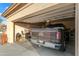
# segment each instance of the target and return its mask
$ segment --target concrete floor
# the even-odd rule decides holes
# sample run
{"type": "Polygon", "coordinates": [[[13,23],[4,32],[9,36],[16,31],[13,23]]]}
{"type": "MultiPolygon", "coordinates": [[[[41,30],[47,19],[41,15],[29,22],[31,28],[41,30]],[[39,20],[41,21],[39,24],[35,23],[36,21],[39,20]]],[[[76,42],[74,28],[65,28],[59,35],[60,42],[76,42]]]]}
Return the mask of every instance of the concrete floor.
{"type": "Polygon", "coordinates": [[[36,51],[34,52],[41,56],[74,56],[74,52],[73,49],[74,51],[73,47],[74,48],[72,45],[73,48],[70,48],[70,47],[72,44],[68,47],[66,47],[70,49],[68,49],[64,52],[63,52],[56,50],[48,48],[42,47],[38,47],[38,46],[33,44],[28,41],[26,41],[22,43],[19,43],[19,45],[29,50],[36,51]],[[72,50],[71,51],[71,49],[72,49],[72,50]],[[72,52],[72,51],[73,51],[73,52],[72,52]]]}
{"type": "Polygon", "coordinates": [[[27,48],[27,49],[15,43],[13,45],[9,44],[8,44],[4,46],[0,45],[0,56],[34,56],[32,55],[37,56],[38,56],[38,54],[35,50],[34,52],[34,49],[30,50],[27,48]]]}
{"type": "Polygon", "coordinates": [[[55,50],[43,47],[37,47],[37,46],[32,44],[28,41],[26,41],[22,43],[17,43],[19,44],[15,43],[12,45],[10,44],[6,44],[5,46],[0,45],[0,56],[70,56],[74,55],[68,52],[62,52],[55,50]]]}

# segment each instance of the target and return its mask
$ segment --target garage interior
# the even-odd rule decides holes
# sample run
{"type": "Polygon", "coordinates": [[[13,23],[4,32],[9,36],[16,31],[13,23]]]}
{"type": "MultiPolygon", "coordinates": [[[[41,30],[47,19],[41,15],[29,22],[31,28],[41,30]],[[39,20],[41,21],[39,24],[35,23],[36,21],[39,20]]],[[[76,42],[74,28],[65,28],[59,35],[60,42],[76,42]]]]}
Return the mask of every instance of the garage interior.
{"type": "MultiPolygon", "coordinates": [[[[33,4],[25,3],[14,3],[16,4],[11,4],[13,5],[9,7],[2,15],[3,16],[9,21],[7,25],[7,32],[9,37],[8,42],[11,43],[15,43],[19,45],[20,46],[21,46],[27,50],[27,53],[29,49],[31,54],[32,53],[31,55],[35,55],[35,53],[41,56],[74,56],[75,54],[75,39],[76,41],[75,36],[75,4],[73,3],[52,3],[54,4],[50,3],[46,4],[42,3],[31,3],[33,4]],[[64,39],[64,41],[68,41],[65,44],[65,48],[67,48],[63,51],[57,50],[55,49],[42,46],[38,45],[35,44],[31,41],[33,36],[30,36],[30,38],[27,37],[26,39],[23,38],[19,40],[17,40],[17,33],[22,33],[23,35],[23,32],[26,33],[32,33],[32,29],[44,29],[40,31],[44,31],[47,28],[51,29],[54,26],[48,26],[51,25],[56,25],[54,24],[59,24],[57,25],[58,27],[60,23],[61,24],[63,24],[65,29],[66,29],[67,33],[66,31],[66,35],[63,35],[63,33],[61,38],[64,37],[66,37],[67,34],[67,38],[64,39]],[[11,31],[13,32],[10,32],[11,31]]],[[[28,37],[29,34],[27,34],[28,37]]],[[[52,37],[54,37],[53,34],[52,37]]],[[[44,41],[43,43],[45,44],[44,41]]],[[[47,39],[46,37],[45,39],[47,39]]]]}
{"type": "MultiPolygon", "coordinates": [[[[21,27],[25,29],[38,28],[45,28],[46,24],[46,21],[50,21],[52,25],[54,24],[58,24],[59,23],[64,24],[66,28],[70,31],[71,31],[72,35],[71,33],[71,38],[69,38],[69,41],[67,45],[66,46],[66,51],[64,51],[64,52],[53,49],[48,48],[44,47],[39,47],[34,44],[32,44],[27,38],[27,40],[26,40],[23,42],[21,42],[17,43],[24,47],[30,49],[31,48],[30,45],[31,43],[32,46],[39,54],[39,55],[43,56],[42,55],[46,56],[47,55],[53,56],[54,55],[64,55],[68,56],[69,55],[74,56],[75,54],[75,4],[57,4],[57,5],[47,8],[43,10],[41,10],[38,12],[36,12],[27,16],[21,18],[14,21],[13,21],[15,25],[16,23],[15,29],[18,29],[18,27],[21,27]],[[28,45],[27,41],[28,40],[29,43],[28,45]]],[[[15,30],[15,37],[16,35],[16,34],[18,30],[15,30]]],[[[24,29],[20,30],[22,29],[19,30],[21,31],[24,29]]],[[[16,41],[16,40],[17,39],[13,40],[16,41]]]]}

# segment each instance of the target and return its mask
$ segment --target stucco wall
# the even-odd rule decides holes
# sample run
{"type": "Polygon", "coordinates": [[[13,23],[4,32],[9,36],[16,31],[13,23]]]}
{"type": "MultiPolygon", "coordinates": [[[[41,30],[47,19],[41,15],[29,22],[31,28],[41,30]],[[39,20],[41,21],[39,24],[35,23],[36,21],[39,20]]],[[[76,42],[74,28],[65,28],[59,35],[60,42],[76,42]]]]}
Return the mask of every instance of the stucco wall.
{"type": "Polygon", "coordinates": [[[14,23],[9,21],[8,20],[7,27],[7,33],[8,39],[8,43],[13,43],[14,35],[13,37],[14,31],[14,23]]]}

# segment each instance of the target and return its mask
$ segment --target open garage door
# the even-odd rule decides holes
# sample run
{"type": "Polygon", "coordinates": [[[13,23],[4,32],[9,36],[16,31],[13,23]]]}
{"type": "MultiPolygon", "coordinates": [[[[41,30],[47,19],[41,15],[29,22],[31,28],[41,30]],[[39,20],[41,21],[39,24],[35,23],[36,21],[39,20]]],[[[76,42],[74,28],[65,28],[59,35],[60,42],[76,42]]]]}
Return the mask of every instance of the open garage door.
{"type": "MultiPolygon", "coordinates": [[[[14,21],[16,25],[15,25],[15,33],[17,32],[16,29],[19,31],[20,30],[20,32],[23,31],[26,29],[27,32],[29,31],[31,33],[32,28],[35,28],[38,29],[38,30],[36,30],[37,31],[40,29],[41,31],[39,31],[39,33],[47,28],[50,28],[51,29],[50,27],[51,25],[52,29],[54,24],[58,24],[59,27],[60,27],[59,24],[63,24],[67,32],[66,32],[66,35],[65,36],[67,35],[66,40],[67,42],[66,42],[66,46],[65,46],[66,50],[64,52],[61,52],[61,51],[60,52],[55,52],[61,55],[75,55],[75,4],[57,4],[57,5],[44,9],[38,12],[29,15],[31,15],[25,16],[23,18],[21,18],[19,20],[14,21]],[[20,26],[22,29],[20,29],[18,30],[18,27],[17,26],[20,26]],[[41,30],[43,28],[43,30],[41,30]],[[47,26],[48,26],[48,27],[47,26]],[[30,31],[29,30],[30,30],[30,31]]],[[[40,55],[43,54],[42,51],[40,50],[41,47],[39,48],[39,47],[35,47],[35,45],[33,44],[35,42],[29,41],[30,43],[33,44],[33,46],[38,51],[38,53],[40,53],[40,55]]],[[[37,44],[38,43],[38,40],[36,41],[36,43],[34,44],[39,45],[39,44],[37,44]]],[[[39,39],[39,37],[37,35],[38,35],[38,34],[35,35],[37,36],[37,39],[39,39]]],[[[33,34],[30,39],[32,39],[32,37],[34,36],[34,34],[33,34]]],[[[44,43],[44,47],[46,47],[44,43]]],[[[49,53],[51,55],[53,52],[52,53],[49,53]]],[[[48,52],[50,49],[48,49],[48,52]]],[[[27,39],[29,39],[28,37],[27,39]]],[[[55,26],[56,27],[57,25],[55,26]]],[[[54,36],[51,36],[54,37],[54,36]]],[[[47,49],[47,48],[44,48],[47,49]]],[[[52,48],[53,51],[53,48],[52,48]]],[[[53,40],[54,38],[52,40],[53,40]]],[[[35,30],[34,30],[35,31],[35,30]]],[[[16,34],[15,34],[16,35],[16,34]]],[[[29,35],[29,34],[28,34],[29,35]]],[[[63,36],[64,37],[64,36],[63,36]]],[[[65,39],[64,39],[65,40],[65,39]]],[[[22,43],[23,44],[23,43],[22,43]]],[[[26,45],[25,45],[26,46],[26,45]]],[[[48,47],[49,48],[49,47],[48,47]]]]}
{"type": "Polygon", "coordinates": [[[33,51],[32,48],[40,55],[62,55],[60,56],[65,55],[63,56],[71,55],[75,55],[75,4],[73,3],[50,3],[46,4],[42,3],[43,4],[39,3],[33,4],[26,3],[28,4],[24,3],[18,3],[16,4],[16,3],[14,4],[3,13],[2,15],[8,19],[10,23],[8,23],[8,27],[7,31],[9,35],[9,39],[8,41],[13,43],[13,40],[14,38],[14,42],[19,42],[16,44],[19,44],[29,50],[33,51]],[[10,32],[11,31],[13,32],[10,32]]]}

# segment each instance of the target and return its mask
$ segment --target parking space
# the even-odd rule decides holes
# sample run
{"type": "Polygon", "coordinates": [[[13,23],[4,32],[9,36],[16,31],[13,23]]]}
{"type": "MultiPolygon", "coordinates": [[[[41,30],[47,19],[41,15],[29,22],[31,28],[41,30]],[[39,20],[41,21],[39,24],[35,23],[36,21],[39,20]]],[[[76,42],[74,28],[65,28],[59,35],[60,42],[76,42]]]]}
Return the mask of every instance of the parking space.
{"type": "MultiPolygon", "coordinates": [[[[11,5],[10,8],[9,8],[1,15],[4,16],[6,18],[8,19],[6,20],[10,20],[12,21],[8,21],[7,25],[7,29],[8,43],[14,43],[13,46],[9,46],[11,45],[9,44],[5,46],[7,48],[0,48],[3,49],[5,51],[9,49],[11,50],[8,50],[12,53],[6,55],[33,55],[37,56],[35,55],[46,56],[74,56],[75,54],[75,5],[73,2],[72,4],[68,3],[65,3],[61,4],[63,3],[43,4],[45,3],[39,4],[40,3],[36,4],[29,4],[23,3],[17,4],[15,3],[11,5]],[[27,40],[29,39],[30,41],[27,40]],[[39,46],[41,47],[38,47],[39,46]],[[13,51],[15,52],[12,52],[13,51]]],[[[3,52],[4,54],[6,53],[4,52],[3,52]]]]}
{"type": "Polygon", "coordinates": [[[62,51],[56,50],[54,49],[43,47],[41,46],[41,47],[38,47],[37,45],[31,43],[28,40],[24,42],[21,42],[21,43],[16,43],[25,48],[25,49],[31,50],[31,51],[34,51],[38,53],[38,55],[40,55],[40,56],[74,56],[74,51],[73,51],[74,49],[72,49],[72,48],[74,48],[73,46],[71,47],[71,45],[66,48],[69,48],[69,49],[66,50],[66,51],[63,52],[62,51]],[[69,50],[70,48],[71,47],[72,50],[69,50]]]}

